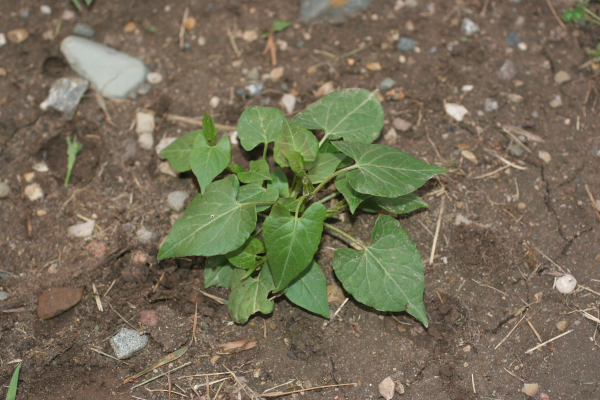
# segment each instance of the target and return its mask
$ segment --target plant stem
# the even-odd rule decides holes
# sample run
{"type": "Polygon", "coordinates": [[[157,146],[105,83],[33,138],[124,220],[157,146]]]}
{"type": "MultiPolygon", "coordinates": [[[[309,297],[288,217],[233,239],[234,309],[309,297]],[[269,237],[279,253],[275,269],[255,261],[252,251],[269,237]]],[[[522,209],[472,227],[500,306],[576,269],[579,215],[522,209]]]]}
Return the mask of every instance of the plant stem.
{"type": "Polygon", "coordinates": [[[240,280],[244,280],[250,276],[251,276],[254,271],[261,265],[265,263],[267,259],[266,255],[265,257],[263,257],[255,264],[249,269],[248,269],[247,273],[243,275],[240,279],[240,280]]]}
{"type": "Polygon", "coordinates": [[[255,237],[257,237],[261,232],[263,228],[263,226],[261,226],[257,231],[252,234],[255,237]]]}
{"type": "Polygon", "coordinates": [[[268,147],[268,143],[265,143],[263,153],[263,159],[267,160],[266,159],[268,147]]]}
{"type": "Polygon", "coordinates": [[[327,134],[325,134],[323,138],[320,140],[319,144],[319,148],[321,147],[328,138],[330,136],[327,134]]]}
{"type": "Polygon", "coordinates": [[[327,223],[323,223],[324,227],[325,227],[335,232],[354,243],[360,246],[364,249],[366,250],[366,245],[362,243],[357,239],[348,234],[340,229],[337,228],[327,223]]]}
{"type": "Polygon", "coordinates": [[[358,168],[358,165],[355,164],[345,168],[338,170],[328,177],[317,186],[310,195],[311,198],[320,190],[331,180],[341,173],[352,170],[358,168]]]}
{"type": "Polygon", "coordinates": [[[256,202],[252,202],[242,203],[245,204],[264,205],[273,205],[277,204],[277,201],[254,201],[256,202]]]}
{"type": "MultiPolygon", "coordinates": [[[[597,15],[587,8],[583,8],[584,12],[589,15],[593,19],[597,21],[600,21],[600,17],[597,16],[597,15]]],[[[594,22],[597,24],[598,24],[598,22],[594,22]]]]}
{"type": "Polygon", "coordinates": [[[306,197],[305,196],[301,196],[298,200],[298,202],[297,207],[295,213],[295,217],[297,220],[298,216],[299,210],[302,205],[306,199],[306,197]]]}
{"type": "Polygon", "coordinates": [[[336,197],[339,193],[340,192],[335,192],[317,201],[323,203],[324,203],[336,197]]]}

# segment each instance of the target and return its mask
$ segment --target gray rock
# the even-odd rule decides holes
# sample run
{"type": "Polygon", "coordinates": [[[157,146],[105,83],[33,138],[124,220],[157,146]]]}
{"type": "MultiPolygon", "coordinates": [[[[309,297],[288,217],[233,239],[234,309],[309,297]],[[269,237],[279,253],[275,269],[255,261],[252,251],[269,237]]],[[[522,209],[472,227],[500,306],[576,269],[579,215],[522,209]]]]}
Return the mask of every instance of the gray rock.
{"type": "Polygon", "coordinates": [[[138,331],[127,328],[121,328],[123,329],[109,340],[117,359],[126,359],[131,357],[132,355],[146,347],[148,340],[148,335],[140,335],[138,331]]]}
{"type": "Polygon", "coordinates": [[[3,291],[0,291],[0,301],[4,301],[8,299],[9,297],[10,299],[10,295],[7,292],[3,291]]]}
{"type": "Polygon", "coordinates": [[[498,79],[507,81],[512,79],[516,76],[517,72],[516,68],[514,64],[511,60],[506,60],[500,69],[498,73],[498,79]]]}
{"type": "Polygon", "coordinates": [[[396,84],[396,82],[392,79],[388,77],[389,78],[385,78],[380,84],[380,91],[385,92],[393,88],[396,84]]]}
{"type": "Polygon", "coordinates": [[[515,47],[521,42],[521,38],[516,34],[514,32],[510,32],[507,36],[506,38],[506,42],[509,47],[515,47]]]}
{"type": "Polygon", "coordinates": [[[300,8],[300,18],[303,23],[308,23],[318,19],[326,19],[334,23],[340,23],[344,21],[345,17],[362,11],[368,7],[370,3],[370,0],[349,0],[340,6],[334,7],[331,0],[302,0],[300,8]]]}
{"type": "Polygon", "coordinates": [[[461,29],[465,35],[470,36],[471,36],[480,31],[480,29],[478,25],[474,22],[468,18],[464,18],[461,23],[461,29]]]}
{"type": "Polygon", "coordinates": [[[81,78],[60,78],[51,85],[49,96],[39,105],[42,110],[47,111],[50,107],[63,113],[68,118],[72,118],[83,95],[87,90],[89,86],[89,81],[81,78]]]}
{"type": "Polygon", "coordinates": [[[144,226],[142,226],[137,232],[137,237],[139,242],[145,245],[148,245],[156,241],[158,237],[157,233],[149,229],[144,226]]]}
{"type": "Polygon", "coordinates": [[[5,182],[0,182],[0,199],[3,198],[7,198],[10,193],[11,189],[9,184],[5,182]]]}
{"type": "Polygon", "coordinates": [[[494,112],[498,110],[498,102],[495,100],[490,98],[486,98],[484,104],[484,111],[489,113],[490,112],[494,112]]]}
{"type": "Polygon", "coordinates": [[[29,9],[22,9],[20,13],[20,18],[26,20],[24,19],[28,19],[30,15],[30,13],[29,9]]]}
{"type": "Polygon", "coordinates": [[[185,206],[185,202],[189,196],[189,194],[183,191],[174,191],[168,194],[168,202],[169,206],[172,210],[176,212],[180,212],[184,210],[185,206]]]}
{"type": "Polygon", "coordinates": [[[86,24],[82,23],[77,23],[75,26],[73,31],[75,35],[76,35],[87,38],[92,38],[95,34],[95,32],[93,28],[86,24]]]}
{"type": "Polygon", "coordinates": [[[434,46],[435,47],[432,47],[427,51],[431,54],[436,54],[438,52],[438,48],[434,46]]]}
{"type": "Polygon", "coordinates": [[[256,83],[251,83],[249,84],[245,87],[246,93],[249,97],[254,97],[261,93],[265,85],[261,82],[254,82],[256,83]]]}
{"type": "Polygon", "coordinates": [[[151,90],[152,89],[152,85],[148,83],[144,82],[146,83],[142,83],[137,90],[136,93],[141,96],[147,95],[151,90]]]}
{"type": "Polygon", "coordinates": [[[509,145],[507,149],[509,153],[510,153],[516,157],[520,157],[524,155],[525,153],[525,151],[522,146],[514,143],[513,144],[509,145]]]}
{"type": "Polygon", "coordinates": [[[409,38],[404,37],[400,38],[396,46],[397,50],[404,51],[410,51],[414,49],[418,44],[419,43],[415,40],[410,38],[409,38]]]}
{"type": "Polygon", "coordinates": [[[77,36],[67,36],[60,45],[61,51],[74,71],[91,82],[105,97],[126,98],[128,94],[134,93],[145,80],[147,73],[151,71],[146,64],[140,60],[116,50],[77,36]]]}

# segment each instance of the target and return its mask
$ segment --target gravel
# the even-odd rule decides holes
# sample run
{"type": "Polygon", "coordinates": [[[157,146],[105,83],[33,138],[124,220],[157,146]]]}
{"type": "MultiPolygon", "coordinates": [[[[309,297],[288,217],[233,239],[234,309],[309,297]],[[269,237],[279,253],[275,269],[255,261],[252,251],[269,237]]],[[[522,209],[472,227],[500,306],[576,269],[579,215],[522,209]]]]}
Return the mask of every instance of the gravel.
{"type": "Polygon", "coordinates": [[[121,331],[111,338],[110,343],[117,359],[127,359],[137,352],[145,348],[148,342],[148,335],[140,335],[138,331],[127,328],[122,328],[121,331]]]}

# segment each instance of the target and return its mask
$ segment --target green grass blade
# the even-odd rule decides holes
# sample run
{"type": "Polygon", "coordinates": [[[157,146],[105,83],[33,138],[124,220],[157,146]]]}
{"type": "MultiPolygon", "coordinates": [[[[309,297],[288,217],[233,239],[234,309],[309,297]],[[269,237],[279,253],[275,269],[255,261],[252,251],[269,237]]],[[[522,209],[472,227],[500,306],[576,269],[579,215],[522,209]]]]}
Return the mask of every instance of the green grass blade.
{"type": "Polygon", "coordinates": [[[79,1],[80,0],[71,0],[74,5],[77,9],[79,11],[81,11],[82,7],[79,1]]]}
{"type": "Polygon", "coordinates": [[[91,5],[93,1],[94,0],[84,0],[87,6],[91,5]]]}
{"type": "Polygon", "coordinates": [[[14,372],[10,382],[6,398],[6,400],[15,400],[16,398],[19,374],[22,363],[19,363],[17,367],[14,372]]]}

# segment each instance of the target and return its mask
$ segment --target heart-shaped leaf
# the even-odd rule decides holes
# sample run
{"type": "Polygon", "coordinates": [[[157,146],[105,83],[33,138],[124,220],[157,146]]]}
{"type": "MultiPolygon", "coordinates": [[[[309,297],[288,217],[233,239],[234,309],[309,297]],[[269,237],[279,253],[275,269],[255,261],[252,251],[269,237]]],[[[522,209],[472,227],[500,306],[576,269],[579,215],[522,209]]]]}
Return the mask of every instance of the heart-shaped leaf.
{"type": "Polygon", "coordinates": [[[395,312],[406,311],[427,326],[428,322],[423,303],[424,279],[424,270],[419,252],[407,233],[403,230],[398,221],[388,215],[380,215],[375,224],[372,234],[372,243],[363,251],[358,251],[351,249],[339,249],[334,252],[333,265],[336,275],[343,285],[345,290],[352,294],[359,302],[381,311],[390,311],[395,312]]]}
{"type": "MultiPolygon", "coordinates": [[[[277,201],[279,197],[279,192],[274,188],[264,188],[259,184],[249,184],[241,187],[238,194],[237,199],[239,203],[245,203],[263,201],[277,201]]],[[[256,212],[260,212],[265,210],[270,207],[267,205],[260,205],[256,207],[256,212]]]]}
{"type": "Polygon", "coordinates": [[[231,292],[228,299],[228,311],[233,321],[237,323],[245,323],[251,315],[257,312],[268,314],[273,311],[273,302],[268,300],[268,293],[274,289],[273,280],[268,265],[264,264],[257,278],[249,277],[242,281],[241,279],[247,271],[237,268],[232,272],[231,281],[231,292]]]}
{"type": "Polygon", "coordinates": [[[357,192],[349,183],[347,179],[347,172],[339,174],[336,178],[335,185],[337,190],[342,193],[348,204],[350,209],[351,213],[354,213],[357,207],[365,200],[370,197],[370,195],[357,192]]]}
{"type": "Polygon", "coordinates": [[[190,165],[192,170],[196,176],[202,193],[204,193],[208,184],[228,166],[231,159],[231,147],[228,136],[224,136],[215,146],[210,146],[203,135],[197,135],[194,141],[194,146],[190,158],[190,165]]]}
{"type": "Polygon", "coordinates": [[[313,184],[320,183],[336,171],[337,167],[346,156],[341,153],[337,153],[319,152],[316,160],[310,163],[307,163],[306,167],[308,170],[308,176],[313,184]]]}
{"type": "Polygon", "coordinates": [[[346,177],[352,188],[361,193],[385,197],[398,197],[410,193],[421,186],[434,175],[447,172],[445,169],[427,164],[406,153],[391,147],[383,145],[342,142],[338,141],[333,143],[338,149],[355,160],[354,169],[347,172],[346,177]]]}
{"type": "Polygon", "coordinates": [[[284,120],[282,125],[282,129],[278,134],[275,140],[274,151],[274,156],[276,163],[282,167],[288,167],[289,163],[284,154],[285,151],[295,151],[301,154],[305,162],[309,162],[315,160],[317,156],[319,148],[318,142],[314,135],[309,131],[301,126],[296,124],[292,121],[284,120]]]}
{"type": "Polygon", "coordinates": [[[216,127],[212,118],[208,113],[204,113],[203,120],[203,130],[207,143],[211,146],[215,146],[216,137],[217,135],[217,131],[216,127]]]}
{"type": "Polygon", "coordinates": [[[429,208],[429,205],[424,201],[413,193],[410,193],[406,195],[394,198],[390,198],[374,196],[369,196],[364,202],[359,205],[360,209],[367,212],[376,213],[381,209],[383,209],[389,212],[399,214],[405,214],[421,208],[429,208]]]}
{"type": "Polygon", "coordinates": [[[271,181],[267,184],[267,188],[276,188],[279,192],[282,197],[289,197],[290,195],[289,183],[287,178],[285,174],[281,168],[276,167],[271,176],[271,181]]]}
{"type": "Polygon", "coordinates": [[[214,286],[221,287],[230,287],[231,275],[234,269],[225,256],[221,255],[216,255],[218,256],[209,257],[206,262],[206,267],[204,271],[204,287],[207,288],[214,286]]]}
{"type": "Polygon", "coordinates": [[[265,180],[270,180],[271,176],[269,171],[269,167],[265,159],[258,159],[260,160],[250,161],[249,166],[250,172],[243,171],[245,170],[235,172],[242,183],[246,183],[261,182],[265,180]]]}
{"type": "Polygon", "coordinates": [[[284,117],[283,113],[279,109],[273,108],[269,108],[256,106],[248,109],[243,112],[238,122],[237,129],[239,139],[242,146],[246,151],[250,151],[260,144],[263,143],[267,144],[274,141],[281,128],[284,117]]]}
{"type": "Polygon", "coordinates": [[[290,167],[295,174],[300,177],[303,177],[307,175],[306,167],[302,156],[299,152],[295,151],[284,151],[284,155],[288,162],[290,167]]]}
{"type": "Polygon", "coordinates": [[[372,143],[379,135],[384,123],[384,115],[382,106],[377,97],[377,91],[370,92],[364,89],[345,89],[327,95],[311,105],[293,118],[294,122],[308,129],[320,129],[326,132],[320,143],[324,143],[327,140],[343,139],[350,142],[372,143]]]}
{"type": "Polygon", "coordinates": [[[188,208],[184,216],[175,222],[169,235],[159,251],[158,260],[171,257],[196,256],[210,256],[227,253],[240,247],[255,229],[257,220],[255,204],[242,204],[235,199],[238,194],[239,183],[237,178],[233,175],[208,185],[204,194],[192,209],[188,208]]]}
{"type": "Polygon", "coordinates": [[[293,303],[307,310],[323,316],[329,319],[329,310],[327,298],[327,285],[325,277],[319,265],[313,260],[305,270],[291,282],[285,290],[286,297],[293,303]]]}
{"type": "Polygon", "coordinates": [[[269,216],[265,220],[263,226],[263,236],[275,285],[275,291],[281,291],[308,266],[318,248],[320,241],[324,222],[327,212],[326,208],[320,203],[316,202],[306,209],[301,218],[291,214],[289,210],[279,204],[274,205],[269,216]]]}
{"type": "Polygon", "coordinates": [[[190,157],[193,147],[194,139],[199,135],[203,135],[203,130],[195,130],[184,135],[176,140],[160,152],[160,156],[168,160],[172,167],[179,172],[185,172],[190,170],[190,157]]]}
{"type": "Polygon", "coordinates": [[[230,263],[240,268],[249,269],[255,265],[260,257],[257,255],[266,253],[264,244],[256,237],[251,236],[240,248],[226,254],[226,256],[230,263]]]}

